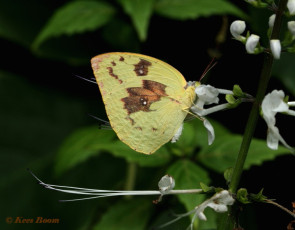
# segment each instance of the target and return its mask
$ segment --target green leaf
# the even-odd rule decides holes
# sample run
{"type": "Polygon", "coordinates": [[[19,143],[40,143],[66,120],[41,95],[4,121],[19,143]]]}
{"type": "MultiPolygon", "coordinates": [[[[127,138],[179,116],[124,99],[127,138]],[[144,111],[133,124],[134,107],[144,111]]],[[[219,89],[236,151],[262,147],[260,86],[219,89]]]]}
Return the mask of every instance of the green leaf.
{"type": "Polygon", "coordinates": [[[109,152],[115,156],[121,157],[126,159],[129,162],[133,162],[138,164],[138,165],[146,167],[151,166],[158,166],[166,164],[170,160],[171,156],[171,154],[165,146],[162,147],[153,154],[152,155],[148,155],[140,153],[137,152],[133,150],[128,146],[119,140],[109,148],[108,151],[109,152]]]}
{"type": "Polygon", "coordinates": [[[145,1],[139,0],[118,0],[124,9],[124,10],[130,17],[134,25],[139,37],[141,41],[145,40],[147,36],[147,32],[150,19],[150,18],[152,14],[154,4],[154,0],[143,0],[145,1]]]}
{"type": "MultiPolygon", "coordinates": [[[[210,184],[210,180],[207,172],[199,166],[188,160],[178,160],[172,165],[168,168],[167,173],[172,176],[175,180],[175,189],[193,189],[200,188],[200,183],[210,184]]],[[[180,194],[182,195],[177,195],[179,199],[184,205],[188,211],[192,210],[204,200],[205,196],[201,194],[180,194]]]]}
{"type": "Polygon", "coordinates": [[[113,131],[109,130],[101,130],[96,126],[92,127],[89,127],[78,130],[68,137],[61,147],[57,155],[55,169],[56,174],[58,175],[82,162],[86,161],[87,159],[100,153],[101,152],[107,152],[115,156],[121,157],[130,162],[134,162],[142,166],[157,166],[162,165],[166,163],[170,160],[170,155],[166,148],[164,147],[158,150],[155,154],[151,155],[146,155],[135,151],[121,141],[117,139],[116,135],[113,131]]]}
{"type": "Polygon", "coordinates": [[[235,6],[229,2],[225,0],[158,0],[155,6],[155,11],[159,14],[171,18],[181,20],[191,19],[195,19],[199,17],[204,17],[214,15],[220,15],[229,14],[241,17],[245,17],[245,14],[239,9],[235,6]]]}
{"type": "Polygon", "coordinates": [[[55,173],[58,175],[69,169],[86,160],[90,157],[96,155],[101,151],[107,151],[113,144],[115,137],[114,131],[106,130],[101,130],[96,126],[94,127],[88,127],[77,131],[67,138],[59,150],[56,159],[55,169],[55,173]]]}
{"type": "MultiPolygon", "coordinates": [[[[197,160],[213,170],[217,172],[222,173],[228,168],[234,166],[239,150],[242,140],[242,136],[231,134],[222,136],[218,136],[212,145],[202,149],[198,155],[197,160]]],[[[248,169],[254,165],[261,165],[265,161],[274,159],[277,156],[285,154],[291,154],[284,148],[279,146],[278,150],[272,150],[267,147],[265,140],[254,139],[252,140],[248,155],[243,169],[248,169]]]]}
{"type": "Polygon", "coordinates": [[[101,219],[92,229],[95,230],[128,230],[132,229],[141,230],[147,229],[145,227],[152,213],[151,209],[152,201],[148,198],[143,199],[138,197],[134,197],[133,199],[123,200],[114,205],[110,206],[108,211],[103,215],[101,219]]]}
{"type": "Polygon", "coordinates": [[[45,41],[51,38],[63,35],[71,35],[88,31],[92,31],[97,29],[101,27],[107,23],[111,19],[115,12],[115,9],[109,4],[105,2],[93,1],[72,1],[57,10],[53,15],[34,41],[33,48],[36,49],[45,41]]]}
{"type": "Polygon", "coordinates": [[[294,69],[295,55],[291,53],[282,53],[280,60],[274,62],[273,69],[273,75],[282,82],[287,89],[295,96],[295,85],[294,76],[295,72],[294,69]]]}

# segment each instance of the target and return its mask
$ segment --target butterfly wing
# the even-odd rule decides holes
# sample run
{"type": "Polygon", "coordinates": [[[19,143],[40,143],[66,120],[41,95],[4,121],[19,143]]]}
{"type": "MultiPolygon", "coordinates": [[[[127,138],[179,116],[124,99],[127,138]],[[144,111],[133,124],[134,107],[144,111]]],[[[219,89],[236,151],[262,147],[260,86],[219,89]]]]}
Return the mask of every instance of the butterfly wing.
{"type": "Polygon", "coordinates": [[[195,97],[194,91],[192,86],[188,86],[186,81],[179,71],[166,63],[151,57],[139,54],[115,52],[117,53],[108,53],[97,56],[91,59],[92,66],[105,106],[107,114],[113,129],[118,135],[119,139],[135,150],[147,154],[151,154],[164,144],[170,141],[182,123],[187,114],[185,110],[191,106],[195,97]]]}

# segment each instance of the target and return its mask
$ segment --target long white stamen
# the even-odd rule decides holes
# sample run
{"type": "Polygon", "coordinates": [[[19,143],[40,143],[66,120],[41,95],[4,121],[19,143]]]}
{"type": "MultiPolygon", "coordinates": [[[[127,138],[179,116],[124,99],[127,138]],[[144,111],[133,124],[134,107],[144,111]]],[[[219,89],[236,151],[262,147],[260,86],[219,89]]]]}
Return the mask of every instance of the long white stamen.
{"type": "MultiPolygon", "coordinates": [[[[163,195],[159,190],[145,190],[139,191],[115,190],[106,190],[92,189],[76,187],[68,186],[55,185],[51,184],[47,184],[42,181],[33,173],[29,170],[28,170],[31,174],[39,183],[40,184],[46,188],[49,189],[61,192],[73,194],[85,195],[92,196],[90,197],[82,198],[67,200],[62,200],[60,201],[66,202],[71,201],[75,201],[91,199],[106,197],[118,196],[141,195],[163,195]]],[[[186,190],[173,190],[169,191],[164,195],[180,194],[200,193],[204,191],[201,189],[188,189],[186,190]]]]}

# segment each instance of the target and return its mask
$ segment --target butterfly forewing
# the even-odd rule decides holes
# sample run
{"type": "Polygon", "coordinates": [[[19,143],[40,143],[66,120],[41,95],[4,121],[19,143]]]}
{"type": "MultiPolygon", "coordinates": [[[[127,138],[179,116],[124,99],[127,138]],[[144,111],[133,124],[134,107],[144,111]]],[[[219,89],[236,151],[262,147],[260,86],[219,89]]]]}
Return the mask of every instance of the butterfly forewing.
{"type": "Polygon", "coordinates": [[[173,67],[159,60],[145,55],[129,53],[117,53],[100,54],[91,60],[93,70],[105,105],[106,111],[112,127],[117,134],[119,139],[135,150],[147,154],[151,154],[164,144],[170,141],[182,123],[187,114],[185,110],[189,108],[193,102],[194,98],[192,87],[188,87],[184,77],[173,67]]]}

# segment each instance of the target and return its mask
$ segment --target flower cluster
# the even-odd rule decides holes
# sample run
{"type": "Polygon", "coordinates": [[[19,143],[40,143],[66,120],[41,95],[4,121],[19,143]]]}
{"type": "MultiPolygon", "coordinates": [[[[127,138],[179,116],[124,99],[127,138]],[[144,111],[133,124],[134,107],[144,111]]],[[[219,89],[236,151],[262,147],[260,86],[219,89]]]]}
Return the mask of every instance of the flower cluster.
{"type": "MultiPolygon", "coordinates": [[[[245,32],[246,26],[245,21],[237,20],[232,23],[230,27],[230,31],[233,37],[244,44],[246,49],[247,53],[252,54],[258,54],[268,50],[260,45],[260,36],[255,34],[250,34],[249,30],[246,36],[241,36],[245,32]]],[[[295,50],[293,46],[293,42],[295,39],[295,21],[290,21],[287,23],[288,27],[288,32],[285,37],[282,43],[279,39],[270,39],[269,45],[271,53],[275,59],[280,59],[281,52],[283,47],[290,52],[294,52],[295,50]]],[[[288,10],[288,13],[290,16],[295,15],[295,0],[288,0],[287,6],[288,10]]],[[[262,1],[252,0],[248,0],[246,1],[254,6],[261,7],[267,7],[269,3],[263,3],[262,1]]],[[[276,15],[274,14],[269,17],[268,27],[269,25],[269,36],[275,23],[276,15]]]]}

